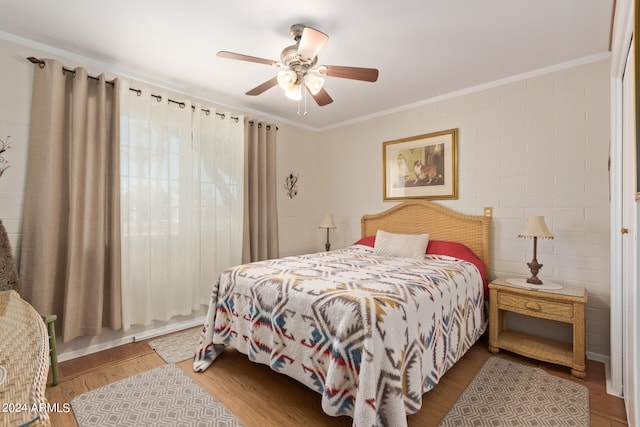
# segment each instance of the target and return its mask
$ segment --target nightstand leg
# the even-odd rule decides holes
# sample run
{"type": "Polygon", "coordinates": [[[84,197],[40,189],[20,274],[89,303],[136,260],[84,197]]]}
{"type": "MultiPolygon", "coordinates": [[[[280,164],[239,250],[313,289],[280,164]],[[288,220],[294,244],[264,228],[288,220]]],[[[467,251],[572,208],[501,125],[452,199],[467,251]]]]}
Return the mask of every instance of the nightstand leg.
{"type": "Polygon", "coordinates": [[[586,378],[586,361],[585,318],[585,304],[574,304],[573,342],[573,366],[571,372],[574,377],[582,379],[586,378]]]}
{"type": "Polygon", "coordinates": [[[573,377],[580,379],[585,379],[586,377],[587,376],[585,371],[580,371],[575,369],[571,369],[571,373],[573,377]]]}
{"type": "Polygon", "coordinates": [[[488,349],[491,353],[496,354],[499,352],[499,347],[496,346],[501,329],[503,329],[504,325],[500,315],[500,311],[498,310],[497,295],[497,291],[490,288],[490,298],[489,331],[489,342],[488,349]]]}

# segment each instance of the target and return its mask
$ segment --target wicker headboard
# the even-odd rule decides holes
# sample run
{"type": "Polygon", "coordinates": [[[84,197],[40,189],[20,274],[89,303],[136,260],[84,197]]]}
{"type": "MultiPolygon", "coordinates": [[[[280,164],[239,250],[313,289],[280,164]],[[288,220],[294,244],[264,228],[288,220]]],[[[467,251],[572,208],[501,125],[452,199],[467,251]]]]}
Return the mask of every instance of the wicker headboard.
{"type": "Polygon", "coordinates": [[[372,236],[380,229],[391,233],[416,234],[428,233],[431,240],[439,240],[459,242],[464,244],[474,251],[484,262],[488,272],[491,272],[491,252],[490,239],[492,218],[488,216],[478,216],[463,214],[429,201],[421,200],[409,200],[380,213],[361,216],[361,237],[372,236]]]}

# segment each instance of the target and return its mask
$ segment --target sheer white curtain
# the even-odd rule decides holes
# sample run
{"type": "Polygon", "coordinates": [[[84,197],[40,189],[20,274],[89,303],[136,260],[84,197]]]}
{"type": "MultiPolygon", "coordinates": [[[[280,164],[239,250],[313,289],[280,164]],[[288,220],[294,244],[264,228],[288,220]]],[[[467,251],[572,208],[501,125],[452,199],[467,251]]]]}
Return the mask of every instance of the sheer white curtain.
{"type": "Polygon", "coordinates": [[[243,127],[227,117],[223,120],[213,110],[203,111],[199,105],[193,107],[188,100],[170,101],[165,94],[152,95],[148,90],[130,91],[126,81],[121,86],[121,163],[122,287],[123,325],[125,329],[135,324],[147,325],[154,320],[165,321],[176,315],[186,315],[208,302],[213,284],[222,269],[241,262],[241,250],[242,234],[241,214],[243,203],[243,127]]]}
{"type": "Polygon", "coordinates": [[[200,105],[196,104],[193,120],[193,139],[196,155],[194,166],[196,173],[195,185],[199,186],[198,193],[200,195],[198,216],[193,220],[199,222],[200,236],[200,276],[206,280],[200,280],[202,294],[209,297],[215,280],[221,271],[242,262],[244,190],[244,133],[243,116],[217,115],[214,110],[203,110],[200,105]]]}

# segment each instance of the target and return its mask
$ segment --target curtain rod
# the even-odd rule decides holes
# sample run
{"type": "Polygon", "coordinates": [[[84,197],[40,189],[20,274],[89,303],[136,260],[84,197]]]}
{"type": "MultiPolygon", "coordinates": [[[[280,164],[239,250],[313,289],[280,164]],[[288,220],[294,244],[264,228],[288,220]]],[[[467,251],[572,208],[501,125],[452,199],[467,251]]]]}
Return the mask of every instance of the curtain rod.
{"type": "MultiPolygon", "coordinates": [[[[41,68],[44,68],[46,64],[45,61],[34,57],[26,57],[31,63],[36,64],[41,68]]],[[[182,101],[178,101],[168,98],[168,102],[177,104],[180,108],[184,108],[187,105],[182,101]]],[[[142,93],[142,90],[134,88],[129,88],[130,91],[135,91],[139,97],[142,93]]],[[[159,102],[163,99],[161,95],[149,94],[153,97],[159,102]]],[[[75,71],[71,69],[67,68],[63,66],[63,72],[67,72],[71,73],[75,75],[75,71]]],[[[100,79],[95,76],[87,75],[88,78],[98,81],[100,79]]],[[[223,119],[227,116],[223,113],[216,112],[216,115],[220,116],[223,119]]],[[[202,108],[201,111],[205,112],[208,116],[211,110],[202,108]]],[[[108,85],[114,86],[114,81],[105,81],[108,85]]],[[[239,118],[238,117],[230,116],[230,118],[238,122],[239,118]]],[[[192,109],[195,110],[195,106],[192,106],[192,109]]],[[[253,125],[253,120],[249,122],[253,125]]]]}

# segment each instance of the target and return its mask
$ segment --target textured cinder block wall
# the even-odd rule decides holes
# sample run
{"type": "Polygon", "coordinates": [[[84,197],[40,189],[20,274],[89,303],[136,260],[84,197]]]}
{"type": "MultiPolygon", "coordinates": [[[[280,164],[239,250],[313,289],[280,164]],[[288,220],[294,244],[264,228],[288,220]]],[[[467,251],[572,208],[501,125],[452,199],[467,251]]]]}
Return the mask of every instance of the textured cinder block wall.
{"type": "Polygon", "coordinates": [[[32,65],[26,60],[26,56],[33,55],[33,50],[0,39],[0,139],[5,140],[7,135],[11,135],[11,148],[1,155],[8,161],[10,166],[0,179],[0,216],[6,228],[14,252],[19,253],[19,248],[22,218],[23,195],[25,180],[30,117],[33,72],[32,65]]]}
{"type": "MultiPolygon", "coordinates": [[[[587,324],[587,351],[596,355],[609,355],[610,294],[608,161],[610,122],[610,59],[599,57],[583,62],[546,70],[430,101],[413,108],[322,132],[321,143],[325,148],[323,165],[331,165],[324,177],[328,191],[326,197],[327,209],[333,211],[338,227],[332,234],[335,244],[344,246],[356,240],[360,232],[359,216],[392,207],[394,203],[382,201],[382,142],[452,128],[459,129],[459,198],[442,204],[470,214],[481,214],[484,206],[494,207],[493,238],[493,276],[523,275],[529,273],[526,264],[532,257],[532,241],[516,237],[528,215],[543,215],[556,239],[538,241],[538,260],[544,264],[540,278],[588,289],[587,324]]],[[[526,319],[513,319],[517,328],[537,330],[546,335],[567,340],[571,332],[558,323],[551,326],[526,319]]]]}

